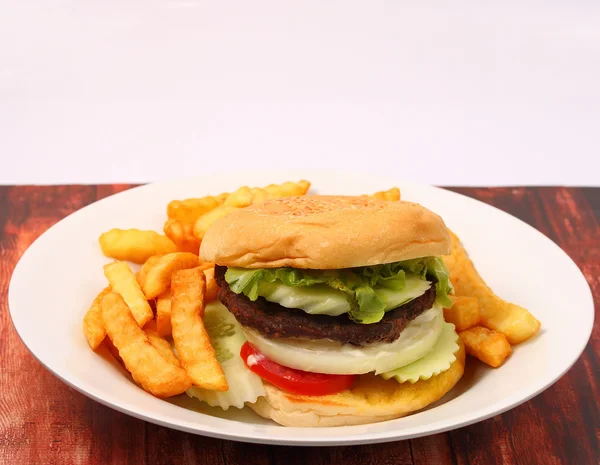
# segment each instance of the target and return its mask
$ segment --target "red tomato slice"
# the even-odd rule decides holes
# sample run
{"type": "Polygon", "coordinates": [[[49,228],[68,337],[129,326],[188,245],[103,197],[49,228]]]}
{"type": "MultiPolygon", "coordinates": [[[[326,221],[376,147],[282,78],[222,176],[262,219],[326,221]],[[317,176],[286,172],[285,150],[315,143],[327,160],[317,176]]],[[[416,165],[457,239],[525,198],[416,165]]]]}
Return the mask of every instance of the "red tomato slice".
{"type": "Polygon", "coordinates": [[[302,395],[315,395],[313,396],[333,394],[344,391],[350,387],[357,375],[336,375],[308,372],[283,366],[267,358],[247,342],[241,348],[240,354],[245,363],[251,371],[255,373],[265,380],[287,392],[302,395]]]}

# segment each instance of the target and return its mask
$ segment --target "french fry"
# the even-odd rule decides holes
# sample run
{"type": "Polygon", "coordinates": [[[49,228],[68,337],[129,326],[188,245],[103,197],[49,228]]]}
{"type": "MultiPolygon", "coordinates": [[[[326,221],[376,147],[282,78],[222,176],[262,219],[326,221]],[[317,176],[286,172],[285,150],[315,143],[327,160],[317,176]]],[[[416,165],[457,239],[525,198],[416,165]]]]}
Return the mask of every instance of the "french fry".
{"type": "Polygon", "coordinates": [[[480,307],[477,299],[472,297],[450,296],[454,303],[451,308],[443,308],[444,320],[455,325],[456,331],[460,332],[479,324],[480,320],[480,307]]]}
{"type": "Polygon", "coordinates": [[[270,185],[265,188],[254,188],[250,190],[253,196],[251,204],[257,204],[273,198],[292,196],[298,196],[305,195],[310,187],[310,182],[302,180],[296,183],[294,182],[288,182],[278,185],[274,184],[270,185]]]}
{"type": "Polygon", "coordinates": [[[205,299],[207,303],[211,302],[217,299],[219,290],[220,289],[216,282],[214,276],[215,270],[213,265],[213,267],[205,269],[204,273],[206,281],[206,295],[205,299]]]}
{"type": "Polygon", "coordinates": [[[154,231],[147,231],[135,229],[124,230],[116,228],[102,234],[99,239],[99,242],[104,255],[119,260],[129,261],[140,264],[144,263],[148,258],[154,255],[168,253],[177,251],[177,247],[169,238],[154,231]]]}
{"type": "Polygon", "coordinates": [[[190,198],[182,200],[174,200],[169,203],[167,207],[167,217],[183,224],[193,224],[200,216],[205,214],[222,204],[225,198],[221,196],[208,196],[201,198],[190,198]]]}
{"type": "Polygon", "coordinates": [[[236,207],[229,205],[221,205],[215,209],[199,218],[194,225],[193,230],[194,235],[197,239],[201,240],[204,236],[209,227],[215,222],[221,218],[238,209],[236,207]]]}
{"type": "Polygon", "coordinates": [[[384,191],[380,191],[373,194],[369,196],[378,200],[391,201],[399,201],[401,196],[400,191],[398,187],[394,187],[384,191]]]}
{"type": "Polygon", "coordinates": [[[294,196],[301,196],[306,194],[310,187],[311,183],[305,180],[302,180],[298,182],[286,182],[279,185],[275,184],[272,184],[264,188],[271,196],[272,198],[294,196]]]}
{"type": "Polygon", "coordinates": [[[144,264],[137,278],[139,284],[147,300],[148,299],[153,299],[163,294],[170,285],[172,275],[176,271],[184,269],[196,267],[200,264],[199,256],[186,252],[174,252],[176,253],[166,254],[161,256],[156,260],[151,263],[144,264]]]}
{"type": "Polygon", "coordinates": [[[105,337],[101,345],[105,347],[111,355],[122,367],[126,369],[125,363],[124,362],[122,358],[120,357],[118,349],[116,348],[112,342],[109,337],[105,337]]]}
{"type": "Polygon", "coordinates": [[[181,365],[174,353],[171,345],[168,341],[158,334],[157,329],[157,323],[152,320],[145,325],[144,330],[150,342],[165,359],[169,362],[178,367],[181,367],[181,365]]]}
{"type": "Polygon", "coordinates": [[[234,192],[228,196],[223,205],[238,208],[242,208],[251,205],[254,195],[251,189],[247,186],[242,186],[234,192]]]}
{"type": "Polygon", "coordinates": [[[507,339],[504,334],[479,326],[476,326],[459,333],[460,337],[465,344],[466,352],[482,361],[492,367],[496,368],[503,364],[506,358],[512,353],[512,349],[507,339]]]}
{"type": "Polygon", "coordinates": [[[171,319],[171,292],[169,288],[168,290],[156,299],[156,326],[157,332],[160,336],[165,337],[171,336],[172,332],[171,319]]]}
{"type": "Polygon", "coordinates": [[[481,325],[489,329],[503,333],[511,344],[515,344],[525,341],[534,335],[540,329],[540,322],[526,309],[518,305],[507,302],[496,296],[479,275],[461,244],[459,239],[454,233],[450,232],[452,243],[452,249],[450,257],[445,261],[449,269],[456,296],[463,296],[474,297],[479,301],[481,312],[481,325]]]}
{"type": "Polygon", "coordinates": [[[160,259],[163,255],[156,255],[149,258],[142,266],[136,274],[136,279],[138,283],[145,280],[148,272],[160,259]]]}
{"type": "Polygon", "coordinates": [[[271,198],[305,195],[310,187],[310,182],[303,180],[298,182],[286,182],[279,185],[272,184],[264,188],[251,188],[247,186],[242,186],[234,192],[230,194],[221,194],[217,199],[224,199],[222,204],[215,208],[197,217],[194,223],[193,230],[193,234],[198,241],[201,241],[209,227],[216,221],[239,208],[243,208],[253,204],[260,203],[271,198]]]}
{"type": "Polygon", "coordinates": [[[106,336],[106,332],[102,317],[101,302],[105,295],[112,291],[109,285],[108,287],[101,291],[93,301],[91,306],[84,317],[83,324],[83,331],[90,347],[94,350],[98,348],[106,336]]]}
{"type": "Polygon", "coordinates": [[[205,328],[202,319],[204,308],[205,290],[206,282],[204,272],[200,267],[176,272],[173,276],[171,286],[172,293],[171,304],[171,314],[172,334],[176,350],[181,363],[191,379],[193,384],[199,387],[211,390],[224,391],[228,390],[228,385],[221,366],[217,360],[215,352],[205,328]]]}
{"type": "Polygon", "coordinates": [[[254,188],[250,191],[252,191],[253,198],[252,200],[252,204],[256,204],[261,203],[271,198],[273,198],[265,189],[259,188],[254,188]]]}
{"type": "Polygon", "coordinates": [[[146,276],[150,270],[158,261],[162,255],[154,255],[148,259],[142,266],[135,275],[135,279],[137,279],[138,283],[139,283],[141,279],[146,279],[146,276]]]}
{"type": "Polygon", "coordinates": [[[210,262],[206,262],[201,260],[200,263],[200,265],[196,268],[198,268],[203,271],[213,268],[214,268],[215,264],[210,262]]]}
{"type": "Polygon", "coordinates": [[[145,332],[139,328],[130,310],[122,297],[118,294],[111,292],[106,295],[102,302],[102,314],[108,336],[117,349],[127,369],[131,374],[134,380],[140,384],[145,390],[158,397],[164,398],[183,393],[192,385],[189,377],[184,370],[167,361],[163,356],[150,342],[145,332]]]}
{"type": "Polygon", "coordinates": [[[114,293],[120,294],[131,311],[139,327],[143,327],[147,322],[153,318],[153,313],[151,308],[135,277],[128,264],[124,262],[114,262],[104,266],[104,273],[108,280],[114,293]]]}
{"type": "Polygon", "coordinates": [[[174,219],[168,219],[165,223],[163,228],[165,235],[175,243],[180,252],[189,252],[198,254],[200,242],[193,234],[193,223],[183,223],[174,219]]]}
{"type": "Polygon", "coordinates": [[[221,205],[222,205],[228,197],[229,197],[230,193],[221,193],[215,197],[218,201],[220,206],[221,205]]]}

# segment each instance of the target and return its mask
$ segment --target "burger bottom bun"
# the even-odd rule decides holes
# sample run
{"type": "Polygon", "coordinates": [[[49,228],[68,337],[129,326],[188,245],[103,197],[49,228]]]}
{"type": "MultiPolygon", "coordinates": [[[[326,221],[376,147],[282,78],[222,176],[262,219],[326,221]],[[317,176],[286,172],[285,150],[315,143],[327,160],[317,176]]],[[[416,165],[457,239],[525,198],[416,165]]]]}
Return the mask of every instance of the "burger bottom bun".
{"type": "Polygon", "coordinates": [[[306,396],[287,393],[272,385],[265,383],[266,397],[261,397],[255,404],[248,404],[255,412],[284,426],[299,427],[321,427],[344,426],[372,423],[398,418],[419,410],[440,399],[455,386],[464,373],[465,359],[465,350],[461,339],[455,361],[448,370],[426,380],[420,380],[415,383],[399,383],[393,379],[387,380],[375,375],[360,375],[352,388],[337,394],[322,396],[306,396]]]}

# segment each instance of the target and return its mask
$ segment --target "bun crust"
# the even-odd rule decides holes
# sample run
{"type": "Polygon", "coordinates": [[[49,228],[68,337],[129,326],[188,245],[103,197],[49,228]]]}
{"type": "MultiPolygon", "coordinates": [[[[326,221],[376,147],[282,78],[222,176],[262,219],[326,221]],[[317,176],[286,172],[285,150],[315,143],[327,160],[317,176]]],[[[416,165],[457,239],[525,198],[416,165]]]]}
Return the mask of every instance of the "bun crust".
{"type": "Polygon", "coordinates": [[[428,256],[447,255],[450,249],[450,238],[443,220],[436,214],[417,204],[406,202],[387,202],[364,197],[334,196],[303,196],[275,199],[237,210],[214,223],[208,230],[201,244],[200,252],[202,259],[224,266],[251,268],[274,268],[287,266],[297,268],[324,269],[337,269],[380,264],[428,256]]]}
{"type": "Polygon", "coordinates": [[[267,396],[258,399],[256,403],[247,405],[260,415],[284,426],[299,427],[320,427],[343,426],[373,423],[398,418],[422,409],[441,398],[456,385],[464,373],[465,359],[465,350],[461,339],[455,361],[448,370],[427,380],[420,380],[415,383],[399,383],[393,379],[388,380],[372,375],[361,375],[353,387],[341,393],[327,396],[304,396],[287,393],[272,385],[265,384],[267,396]]]}

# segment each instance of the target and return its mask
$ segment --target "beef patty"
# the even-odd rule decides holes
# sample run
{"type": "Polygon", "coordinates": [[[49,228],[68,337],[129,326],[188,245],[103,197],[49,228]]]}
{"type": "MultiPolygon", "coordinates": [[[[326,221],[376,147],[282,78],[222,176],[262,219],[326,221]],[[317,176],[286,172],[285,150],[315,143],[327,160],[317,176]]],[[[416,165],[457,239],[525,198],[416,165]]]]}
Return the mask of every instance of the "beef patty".
{"type": "Polygon", "coordinates": [[[382,320],[372,324],[358,324],[354,322],[345,314],[337,316],[321,315],[311,315],[299,309],[289,309],[260,297],[254,302],[243,294],[237,294],[232,291],[224,278],[226,267],[216,266],[215,271],[215,277],[220,287],[219,299],[233,314],[242,326],[253,328],[268,338],[298,337],[313,339],[329,339],[358,346],[379,342],[391,342],[397,339],[408,323],[433,306],[436,297],[434,285],[421,296],[395,309],[386,312],[382,320]]]}

